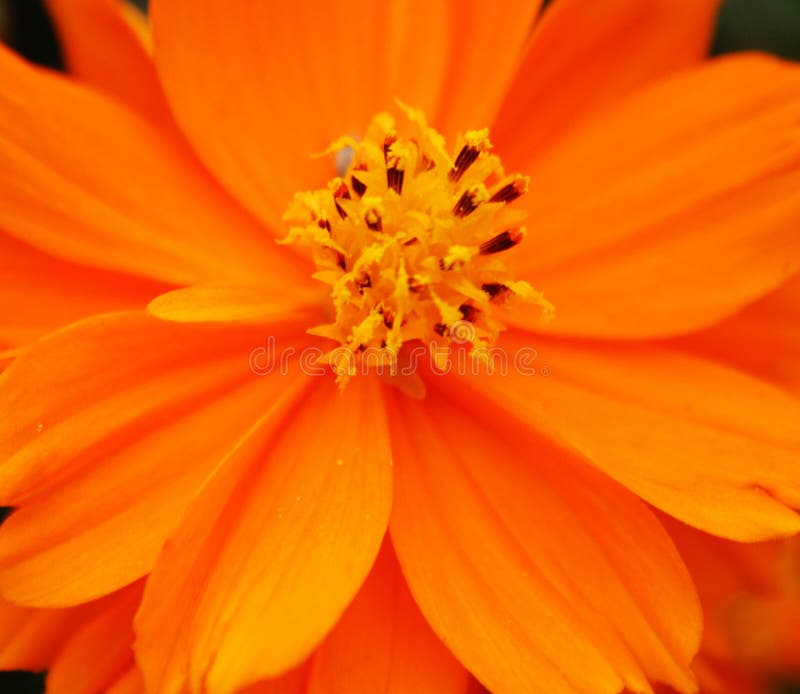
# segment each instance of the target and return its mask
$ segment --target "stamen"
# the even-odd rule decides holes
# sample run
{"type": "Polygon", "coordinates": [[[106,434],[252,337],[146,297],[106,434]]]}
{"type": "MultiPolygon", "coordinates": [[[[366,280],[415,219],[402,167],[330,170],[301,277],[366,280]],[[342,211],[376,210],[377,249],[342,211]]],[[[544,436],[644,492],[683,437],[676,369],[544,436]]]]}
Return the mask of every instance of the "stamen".
{"type": "Polygon", "coordinates": [[[487,201],[488,195],[486,188],[483,184],[478,184],[463,193],[456,204],[453,209],[453,214],[457,217],[465,217],[475,211],[479,205],[487,201]]]}
{"type": "Polygon", "coordinates": [[[523,195],[528,190],[529,180],[527,177],[517,175],[514,180],[498,189],[491,197],[489,201],[493,203],[509,203],[523,195]]]}
{"type": "Polygon", "coordinates": [[[353,190],[359,198],[363,196],[367,189],[367,186],[361,181],[353,175],[351,178],[351,183],[353,190]]]}
{"type": "Polygon", "coordinates": [[[489,295],[490,299],[494,299],[504,294],[509,291],[508,287],[501,283],[484,283],[480,288],[489,295]]]}
{"type": "MultiPolygon", "coordinates": [[[[379,350],[378,362],[391,363],[410,341],[429,344],[432,357],[441,358],[434,346],[451,343],[472,350],[494,343],[503,327],[498,309],[511,310],[518,300],[536,304],[545,320],[553,307],[527,283],[517,281],[496,255],[522,242],[525,230],[514,225],[521,216],[502,207],[527,191],[528,179],[523,176],[506,176],[498,157],[492,153],[487,130],[467,132],[457,143],[455,159],[445,147],[444,138],[426,125],[422,113],[402,106],[407,120],[401,128],[389,114],[376,115],[362,138],[340,138],[329,151],[336,152],[345,144],[354,150],[350,167],[323,190],[298,194],[285,217],[291,224],[285,243],[305,243],[313,249],[318,271],[314,277],[330,286],[332,323],[311,328],[312,334],[339,341],[355,362],[374,363],[375,355],[369,350],[379,350]],[[459,329],[465,322],[471,326],[465,331],[459,329]]],[[[338,374],[341,385],[359,371],[352,363],[338,374]]],[[[323,359],[333,365],[332,352],[323,359]]]]}
{"type": "Polygon", "coordinates": [[[347,214],[338,201],[344,199],[350,200],[351,198],[350,192],[346,184],[341,178],[336,178],[332,183],[334,202],[336,210],[342,219],[347,219],[347,214]]]}
{"type": "Polygon", "coordinates": [[[389,188],[395,191],[398,195],[402,194],[404,175],[404,171],[396,166],[387,169],[387,184],[389,188]]]}
{"type": "Polygon", "coordinates": [[[480,131],[470,131],[465,135],[466,142],[461,149],[449,174],[449,177],[452,182],[458,182],[476,160],[482,151],[489,149],[491,146],[488,139],[488,130],[482,130],[480,131]]]}
{"type": "Polygon", "coordinates": [[[372,287],[372,283],[371,278],[367,273],[363,273],[355,283],[357,287],[360,294],[363,294],[365,289],[372,287]]]}
{"type": "Polygon", "coordinates": [[[464,320],[471,323],[475,322],[481,310],[470,304],[462,304],[459,308],[464,320]]]}
{"type": "Polygon", "coordinates": [[[524,237],[524,231],[522,228],[506,230],[480,245],[480,255],[488,255],[498,253],[509,249],[519,244],[524,237]]]}
{"type": "Polygon", "coordinates": [[[366,213],[364,217],[367,227],[374,231],[382,231],[382,219],[380,214],[376,208],[370,208],[366,213]]]}

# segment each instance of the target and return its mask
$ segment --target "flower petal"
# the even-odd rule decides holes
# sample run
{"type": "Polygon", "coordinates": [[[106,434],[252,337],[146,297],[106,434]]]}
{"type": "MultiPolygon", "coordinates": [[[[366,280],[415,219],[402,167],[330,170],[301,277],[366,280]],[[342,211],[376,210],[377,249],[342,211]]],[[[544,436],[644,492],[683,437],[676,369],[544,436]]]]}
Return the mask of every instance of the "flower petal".
{"type": "Polygon", "coordinates": [[[194,286],[169,292],[154,299],[148,306],[148,312],[160,319],[179,322],[273,322],[277,319],[308,317],[308,325],[314,325],[313,304],[323,304],[324,292],[315,291],[311,282],[300,291],[291,288],[255,286],[237,286],[218,284],[194,286]]]}
{"type": "Polygon", "coordinates": [[[121,676],[117,680],[114,684],[107,689],[106,694],[146,694],[146,692],[141,674],[138,668],[134,666],[121,676]]]}
{"type": "Polygon", "coordinates": [[[663,522],[674,541],[689,570],[698,591],[706,618],[704,626],[702,653],[703,657],[722,663],[734,660],[730,640],[724,629],[723,618],[735,601],[748,593],[764,594],[775,593],[778,588],[778,577],[781,567],[780,549],[785,545],[785,540],[760,543],[740,543],[722,539],[696,530],[667,516],[663,522]]]}
{"type": "Polygon", "coordinates": [[[438,99],[448,51],[447,4],[439,1],[411,0],[402,4],[352,0],[345,8],[334,3],[219,3],[212,0],[163,0],[154,2],[152,10],[156,61],[172,110],[201,157],[242,204],[276,227],[295,190],[317,187],[336,174],[330,158],[310,159],[343,134],[361,133],[374,113],[393,107],[395,97],[433,114],[438,99]]]}
{"type": "Polygon", "coordinates": [[[0,326],[0,347],[10,348],[28,344],[45,333],[91,315],[145,307],[150,299],[166,290],[168,286],[136,277],[87,267],[67,262],[42,252],[0,231],[0,303],[7,308],[0,326]]]}
{"type": "MultiPolygon", "coordinates": [[[[165,323],[142,314],[120,314],[91,319],[48,337],[19,357],[3,376],[0,399],[5,416],[0,424],[0,497],[6,505],[20,506],[0,529],[0,590],[18,602],[39,606],[63,606],[88,600],[118,588],[148,573],[167,535],[176,527],[188,503],[210,472],[287,386],[287,379],[276,369],[272,377],[255,378],[247,354],[263,342],[265,327],[223,330],[165,323]]],[[[281,329],[271,331],[280,338],[281,329]]]]}
{"type": "Polygon", "coordinates": [[[308,663],[304,663],[303,665],[279,677],[263,681],[239,691],[238,694],[307,694],[308,673],[309,667],[308,663]]]}
{"type": "Polygon", "coordinates": [[[353,380],[341,395],[331,378],[315,379],[312,391],[284,421],[275,415],[243,441],[192,506],[177,533],[169,541],[150,578],[138,622],[137,658],[150,690],[168,694],[185,690],[228,693],[264,678],[278,676],[302,662],[331,629],[361,585],[378,552],[385,531],[391,496],[391,473],[388,435],[377,383],[367,378],[353,380]]]}
{"type": "Polygon", "coordinates": [[[129,670],[133,662],[132,644],[134,639],[133,618],[140,601],[143,587],[141,583],[127,588],[116,595],[101,612],[75,632],[65,643],[49,669],[47,677],[47,694],[94,694],[105,690],[117,680],[120,675],[129,670]]]}
{"type": "Polygon", "coordinates": [[[634,338],[680,334],[714,323],[780,285],[800,266],[800,234],[796,233],[800,203],[800,68],[764,57],[742,56],[722,59],[635,95],[592,121],[534,164],[531,174],[536,184],[527,195],[531,232],[519,249],[519,271],[556,305],[556,319],[543,327],[532,314],[518,314],[519,322],[533,329],[569,335],[634,338]]]}
{"type": "Polygon", "coordinates": [[[210,180],[182,144],[115,101],[63,77],[28,65],[5,48],[0,50],[0,228],[26,242],[71,261],[136,274],[176,284],[220,280],[240,281],[244,277],[276,276],[286,284],[307,279],[304,274],[295,275],[296,266],[292,256],[285,253],[210,180]]]}
{"type": "Polygon", "coordinates": [[[722,360],[742,367],[793,391],[800,394],[800,317],[800,277],[796,277],[773,293],[722,323],[706,331],[686,338],[684,344],[722,360]]]}
{"type": "Polygon", "coordinates": [[[49,667],[64,641],[87,617],[91,616],[96,608],[94,603],[64,610],[38,610],[22,607],[0,600],[0,670],[19,670],[42,671],[49,667]]]}
{"type": "Polygon", "coordinates": [[[539,437],[530,437],[517,428],[495,427],[503,419],[487,408],[475,419],[438,394],[429,392],[424,404],[399,401],[395,415],[396,491],[391,526],[392,538],[411,591],[427,620],[455,654],[491,691],[617,692],[627,685],[632,691],[648,691],[648,680],[665,680],[684,693],[694,689],[689,663],[697,648],[701,629],[699,606],[686,570],[664,530],[644,504],[610,479],[539,437]]]}
{"type": "Polygon", "coordinates": [[[710,46],[720,0],[591,0],[559,0],[549,7],[534,32],[516,78],[509,89],[493,131],[493,138],[507,162],[517,168],[556,142],[563,134],[628,94],[666,75],[698,62],[705,57],[710,46]]]}
{"type": "Polygon", "coordinates": [[[768,384],[721,365],[670,349],[654,347],[580,347],[539,339],[534,346],[530,336],[511,334],[501,345],[513,366],[504,377],[498,374],[444,381],[462,401],[485,412],[488,407],[498,408],[494,416],[516,420],[563,443],[658,508],[690,524],[717,535],[748,542],[800,531],[800,517],[787,507],[800,508],[800,479],[797,473],[797,457],[800,450],[800,404],[768,384]],[[536,375],[532,374],[531,363],[536,363],[536,375]]]}
{"type": "Polygon", "coordinates": [[[451,141],[460,132],[490,126],[523,55],[524,45],[530,34],[542,4],[541,0],[506,0],[501,8],[481,0],[458,0],[451,3],[450,33],[453,37],[447,74],[437,117],[433,119],[434,125],[451,141]]]}
{"type": "Polygon", "coordinates": [[[55,22],[68,71],[77,78],[115,96],[128,105],[156,122],[170,124],[171,116],[158,80],[151,54],[149,31],[146,18],[139,9],[125,0],[47,0],[47,6],[55,22]]]}
{"type": "Polygon", "coordinates": [[[361,590],[336,627],[314,656],[308,694],[372,694],[377,691],[386,694],[466,694],[469,679],[467,673],[430,630],[409,592],[391,547],[387,541],[361,590]]]}

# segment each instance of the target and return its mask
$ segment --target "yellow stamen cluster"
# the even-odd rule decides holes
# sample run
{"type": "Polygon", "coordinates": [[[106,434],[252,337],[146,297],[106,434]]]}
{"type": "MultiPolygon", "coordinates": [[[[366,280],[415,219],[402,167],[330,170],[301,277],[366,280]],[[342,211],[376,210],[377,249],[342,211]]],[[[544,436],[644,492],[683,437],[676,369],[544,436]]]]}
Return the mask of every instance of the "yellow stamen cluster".
{"type": "Polygon", "coordinates": [[[339,342],[356,359],[363,353],[385,355],[387,364],[395,361],[403,346],[414,340],[439,349],[455,341],[472,349],[493,344],[503,326],[497,311],[516,297],[535,303],[546,317],[553,309],[538,291],[512,278],[500,254],[521,242],[526,231],[519,225],[522,215],[507,206],[527,190],[528,180],[520,175],[505,176],[499,158],[492,154],[487,130],[469,132],[459,138],[453,158],[446,150],[443,137],[429,126],[420,112],[403,107],[406,118],[401,132],[396,121],[388,113],[375,116],[362,141],[347,136],[332,144],[329,153],[351,148],[353,157],[346,172],[331,181],[327,189],[298,193],[285,216],[291,230],[284,242],[309,245],[319,270],[313,277],[331,286],[333,321],[309,331],[339,342]],[[466,323],[471,329],[455,331],[466,323]]]}

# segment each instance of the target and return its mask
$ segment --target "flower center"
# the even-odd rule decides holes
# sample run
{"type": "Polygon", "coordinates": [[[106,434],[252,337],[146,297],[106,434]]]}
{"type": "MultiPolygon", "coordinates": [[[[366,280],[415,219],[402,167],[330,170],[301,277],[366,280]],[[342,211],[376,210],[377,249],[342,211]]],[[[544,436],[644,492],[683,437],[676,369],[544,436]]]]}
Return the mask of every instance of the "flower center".
{"type": "Polygon", "coordinates": [[[526,231],[519,223],[525,216],[508,206],[527,191],[528,179],[520,175],[505,176],[499,158],[492,154],[487,130],[469,132],[459,137],[453,156],[446,149],[443,137],[427,125],[422,113],[404,106],[405,120],[401,127],[388,113],[376,115],[361,141],[343,136],[327,152],[353,151],[344,174],[331,180],[327,189],[298,193],[285,216],[291,227],[285,242],[311,246],[318,270],[313,277],[331,286],[332,322],[308,331],[339,342],[336,361],[340,382],[345,382],[365,364],[397,364],[397,358],[410,342],[421,342],[435,354],[455,342],[473,352],[493,344],[504,327],[500,314],[518,299],[534,304],[546,319],[553,307],[527,283],[513,279],[502,254],[522,242],[526,231]]]}

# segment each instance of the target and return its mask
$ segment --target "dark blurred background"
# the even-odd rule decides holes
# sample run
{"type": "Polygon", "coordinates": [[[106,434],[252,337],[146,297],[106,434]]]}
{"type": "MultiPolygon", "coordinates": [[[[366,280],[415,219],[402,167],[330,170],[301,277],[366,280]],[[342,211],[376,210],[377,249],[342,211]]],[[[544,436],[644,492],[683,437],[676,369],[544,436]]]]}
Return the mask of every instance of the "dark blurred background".
{"type": "MultiPolygon", "coordinates": [[[[725,0],[712,47],[713,54],[750,50],[768,51],[784,58],[800,61],[800,0],[725,0]]],[[[60,69],[63,65],[56,35],[40,0],[0,0],[0,38],[33,61],[60,69]]],[[[0,673],[0,694],[38,694],[44,690],[44,676],[40,674],[21,673],[0,673]]],[[[778,683],[774,691],[779,694],[800,694],[800,684],[778,683]]],[[[130,0],[144,10],[147,6],[147,0],[130,0]]],[[[547,6],[559,0],[546,0],[547,6]]],[[[0,523],[4,516],[0,508],[0,523]]]]}

